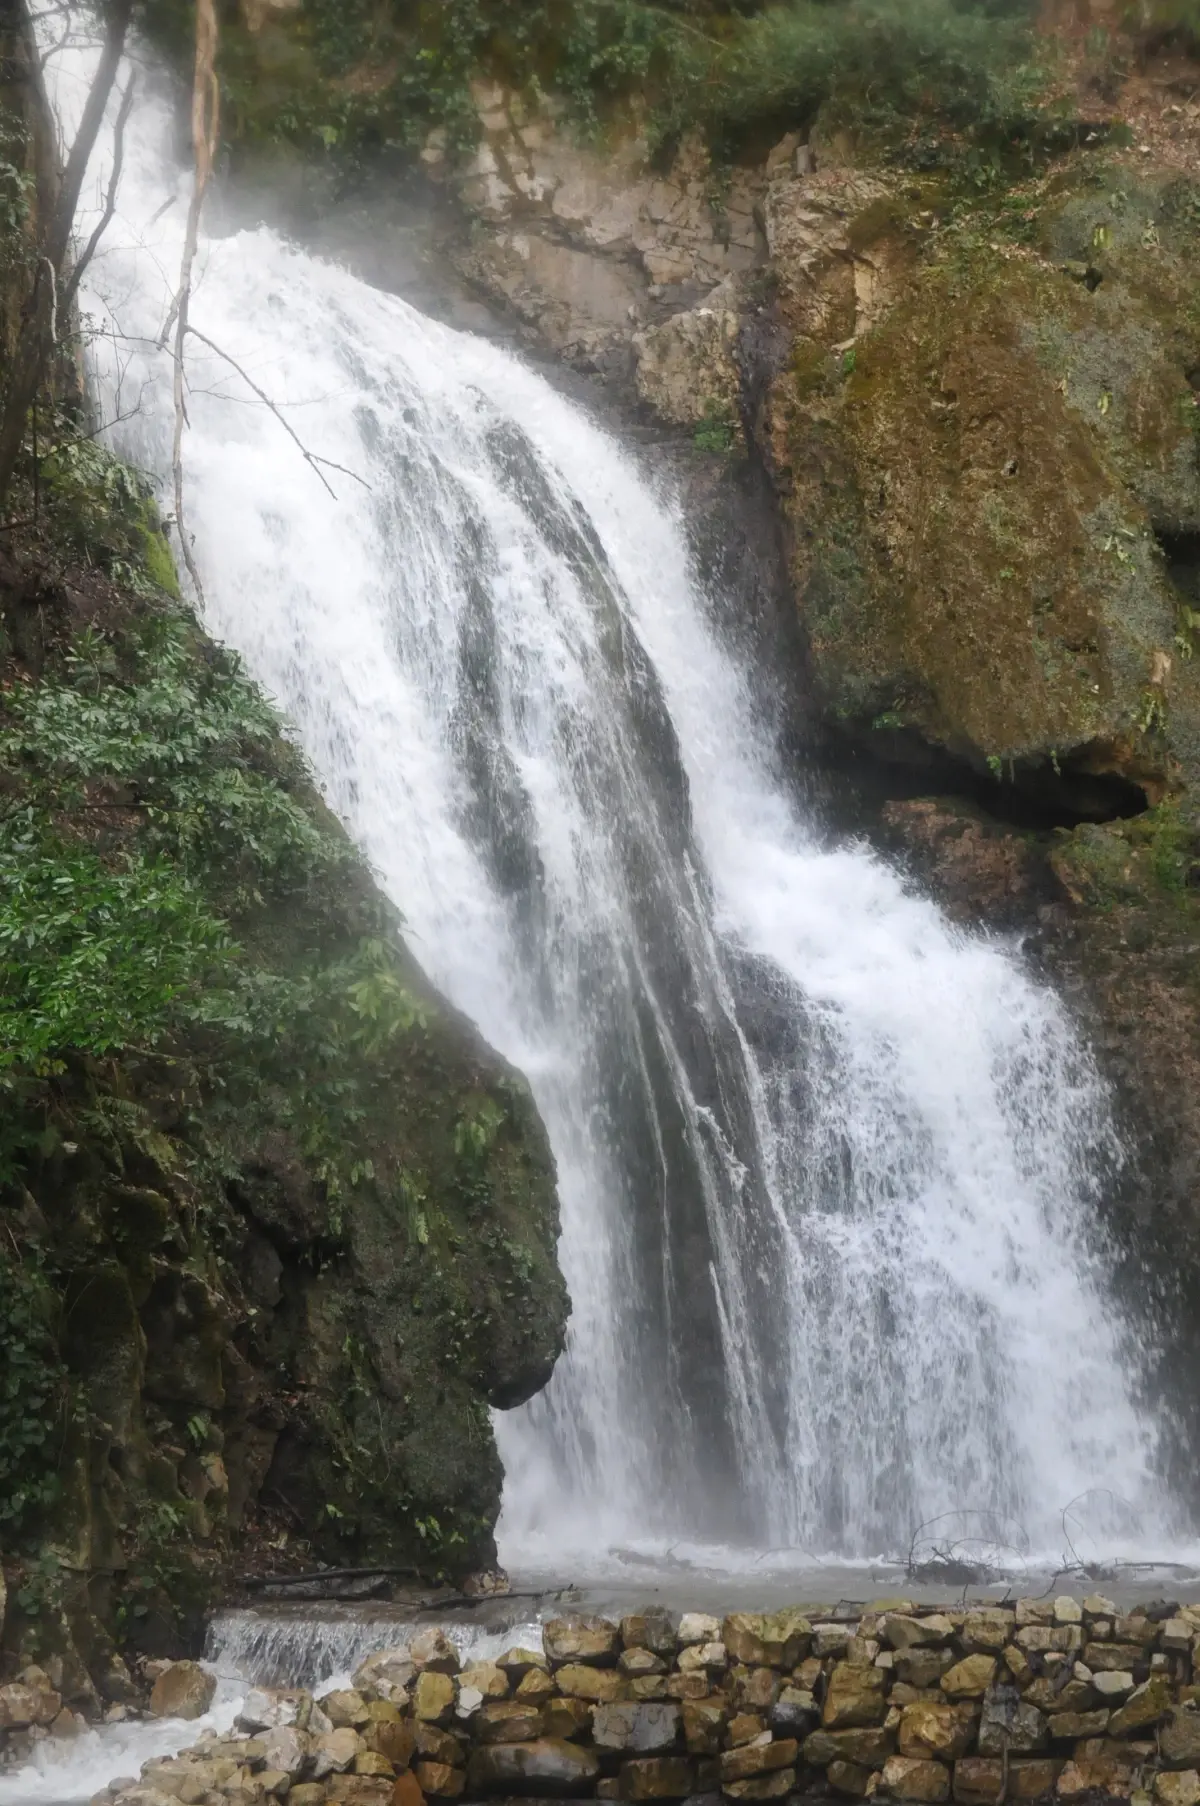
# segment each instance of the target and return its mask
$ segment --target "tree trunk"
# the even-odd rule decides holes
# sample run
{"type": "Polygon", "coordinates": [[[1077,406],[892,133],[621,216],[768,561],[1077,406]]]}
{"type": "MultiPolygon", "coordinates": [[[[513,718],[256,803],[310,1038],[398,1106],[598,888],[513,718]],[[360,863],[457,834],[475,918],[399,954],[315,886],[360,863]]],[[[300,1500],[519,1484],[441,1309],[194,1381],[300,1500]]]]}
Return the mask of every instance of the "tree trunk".
{"type": "MultiPolygon", "coordinates": [[[[35,247],[36,263],[0,413],[0,515],[5,510],[21,454],[28,418],[42,381],[54,337],[53,326],[76,213],[86,171],[102,125],[123,54],[135,0],[113,0],[106,12],[105,34],[98,69],[48,217],[39,218],[35,247]]],[[[22,0],[21,7],[28,30],[28,16],[22,0]]]]}

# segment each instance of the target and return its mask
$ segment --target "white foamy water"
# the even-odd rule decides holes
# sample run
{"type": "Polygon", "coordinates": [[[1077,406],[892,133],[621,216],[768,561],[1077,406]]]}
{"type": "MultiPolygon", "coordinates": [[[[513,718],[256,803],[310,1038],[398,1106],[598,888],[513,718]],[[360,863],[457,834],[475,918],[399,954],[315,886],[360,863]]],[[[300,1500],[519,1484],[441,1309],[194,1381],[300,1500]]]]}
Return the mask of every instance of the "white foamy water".
{"type": "Polygon", "coordinates": [[[136,1780],[144,1762],[176,1754],[206,1733],[223,1734],[231,1729],[245,1691],[245,1683],[239,1680],[232,1682],[220,1681],[212,1710],[200,1719],[188,1722],[180,1720],[148,1720],[94,1728],[81,1738],[69,1742],[50,1739],[38,1745],[35,1761],[13,1771],[0,1771],[0,1806],[70,1806],[89,1799],[118,1776],[136,1780]]]}
{"type": "MultiPolygon", "coordinates": [[[[260,228],[203,244],[192,320],[271,396],[309,448],[365,480],[328,471],[332,498],[230,364],[197,343],[191,357],[186,499],[211,632],[235,647],[289,716],[330,800],[402,910],[429,976],[529,1078],[559,1161],[563,1262],[574,1304],[569,1347],[546,1394],[496,1423],[507,1475],[501,1553],[511,1562],[599,1564],[610,1547],[792,1548],[847,1557],[905,1548],[916,1525],[947,1510],[993,1513],[1035,1550],[1062,1549],[1061,1509],[1082,1493],[1110,1553],[1163,1540],[1150,1428],[1138,1416],[1090,1231],[1117,1154],[1103,1088],[1058,999],[1001,946],[957,931],[865,848],[822,843],[781,780],[718,622],[723,599],[701,593],[679,509],[614,438],[505,351],[440,326],[260,228]],[[1098,1518],[1102,1488],[1125,1503],[1098,1518]]],[[[166,481],[171,424],[168,364],[157,348],[178,264],[187,185],[173,163],[166,107],[144,97],[135,110],[119,212],[87,281],[96,394],[113,427],[113,444],[166,481]]],[[[62,114],[78,104],[81,61],[59,60],[62,114]]]]}

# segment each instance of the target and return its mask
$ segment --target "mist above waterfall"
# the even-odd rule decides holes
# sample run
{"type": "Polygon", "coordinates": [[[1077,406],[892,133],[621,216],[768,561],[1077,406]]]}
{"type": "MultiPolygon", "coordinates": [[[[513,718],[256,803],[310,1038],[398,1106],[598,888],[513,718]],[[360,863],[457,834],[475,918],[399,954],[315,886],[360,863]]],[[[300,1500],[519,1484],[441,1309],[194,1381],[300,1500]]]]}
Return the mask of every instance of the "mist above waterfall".
{"type": "MultiPolygon", "coordinates": [[[[185,494],[210,627],[282,703],[334,807],[378,871],[431,978],[529,1078],[558,1159],[564,1230],[560,1256],[575,1305],[568,1349],[546,1394],[496,1423],[508,1477],[501,1552],[514,1561],[656,1539],[861,1556],[907,1544],[916,1525],[945,1511],[986,1512],[1050,1549],[1068,1501],[1106,1488],[1128,1504],[1109,1550],[1162,1531],[1152,1439],[1104,1289],[1097,1217],[1118,1152],[1103,1084],[1060,1002],[1001,944],[958,932],[863,845],[829,846],[804,818],[757,722],[743,673],[721,637],[724,601],[697,584],[679,506],[613,437],[507,352],[440,326],[261,228],[204,244],[191,316],[228,359],[197,344],[191,360],[185,494]],[[307,445],[338,466],[330,496],[236,367],[270,396],[307,445]]],[[[93,379],[116,446],[166,481],[171,430],[169,362],[159,350],[185,214],[166,104],[146,97],[135,110],[119,211],[87,280],[93,379]]],[[[65,111],[81,71],[65,60],[58,79],[65,111]]]]}

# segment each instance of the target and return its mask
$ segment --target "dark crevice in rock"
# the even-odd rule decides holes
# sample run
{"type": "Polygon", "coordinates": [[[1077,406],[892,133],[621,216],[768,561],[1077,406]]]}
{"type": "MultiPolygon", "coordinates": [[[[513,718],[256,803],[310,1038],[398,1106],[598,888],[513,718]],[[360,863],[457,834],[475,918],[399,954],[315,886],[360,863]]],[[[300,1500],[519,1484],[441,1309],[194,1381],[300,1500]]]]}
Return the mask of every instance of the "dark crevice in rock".
{"type": "MultiPolygon", "coordinates": [[[[1168,577],[1190,607],[1200,609],[1200,532],[1183,531],[1175,532],[1160,530],[1155,534],[1166,561],[1168,577]]],[[[1188,380],[1200,388],[1200,370],[1192,373],[1188,380]]]]}
{"type": "MultiPolygon", "coordinates": [[[[843,807],[852,796],[867,810],[932,794],[963,799],[984,810],[991,819],[1021,829],[1073,828],[1080,825],[1130,819],[1144,813],[1151,804],[1144,787],[1120,772],[1103,769],[1102,748],[1084,748],[1069,756],[1002,761],[996,770],[935,746],[909,728],[872,729],[869,736],[840,735],[827,739],[817,755],[827,774],[831,798],[843,807]]],[[[812,759],[812,749],[806,747],[804,757],[812,759]]]]}

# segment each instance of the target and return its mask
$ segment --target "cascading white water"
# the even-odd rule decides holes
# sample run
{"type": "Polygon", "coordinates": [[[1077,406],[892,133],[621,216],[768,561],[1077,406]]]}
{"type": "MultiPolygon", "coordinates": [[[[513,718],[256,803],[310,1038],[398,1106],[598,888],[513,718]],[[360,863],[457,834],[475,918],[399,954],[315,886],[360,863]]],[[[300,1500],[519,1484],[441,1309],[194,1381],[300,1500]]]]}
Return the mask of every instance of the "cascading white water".
{"type": "MultiPolygon", "coordinates": [[[[544,1396],[497,1422],[507,1479],[502,1546],[507,1557],[667,1538],[862,1554],[906,1543],[914,1526],[943,1510],[986,1510],[1020,1520],[1037,1547],[1054,1545],[1061,1506],[1092,1488],[1113,1487],[1147,1534],[1157,1521],[1150,1431],[1139,1421],[1084,1234],[1115,1153],[1103,1089],[1059,1002],[1001,946],[956,931],[861,845],[829,850],[804,823],[762,740],[741,674],[695,581],[680,512],[607,433],[506,352],[443,328],[262,229],[204,243],[192,320],[270,395],[309,447],[364,481],[327,469],[333,498],[229,362],[193,345],[186,495],[211,631],[234,646],[289,715],[330,799],[408,919],[413,945],[433,979],[529,1077],[559,1161],[564,1265],[575,1306],[569,1348],[544,1396]]],[[[86,283],[96,390],[120,451],[165,477],[171,428],[169,367],[157,347],[176,275],[185,203],[164,102],[143,98],[135,110],[118,213],[86,283]]],[[[62,116],[76,111],[85,65],[73,55],[57,67],[62,116]]]]}

